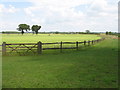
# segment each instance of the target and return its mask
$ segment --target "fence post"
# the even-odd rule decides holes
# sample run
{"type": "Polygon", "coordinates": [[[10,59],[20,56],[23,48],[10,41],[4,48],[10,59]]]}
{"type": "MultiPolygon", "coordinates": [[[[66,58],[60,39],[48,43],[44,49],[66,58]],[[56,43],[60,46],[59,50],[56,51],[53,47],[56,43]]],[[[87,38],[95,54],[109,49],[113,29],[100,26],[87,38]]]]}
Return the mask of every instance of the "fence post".
{"type": "Polygon", "coordinates": [[[97,43],[97,40],[95,40],[95,43],[97,43]]]}
{"type": "Polygon", "coordinates": [[[86,41],[84,41],[84,45],[86,45],[86,41]]]}
{"type": "Polygon", "coordinates": [[[97,42],[98,44],[98,40],[97,38],[97,42]]]}
{"type": "Polygon", "coordinates": [[[92,39],[92,41],[92,46],[94,43],[92,39]]]}
{"type": "Polygon", "coordinates": [[[60,52],[62,52],[62,40],[60,43],[60,52]]]}
{"type": "Polygon", "coordinates": [[[6,55],[6,42],[3,42],[2,47],[2,54],[5,55],[6,55]]]}
{"type": "Polygon", "coordinates": [[[37,44],[38,45],[37,49],[37,53],[40,54],[42,54],[42,42],[39,41],[37,44]]]}
{"type": "Polygon", "coordinates": [[[90,46],[90,41],[88,41],[88,46],[90,46]]]}
{"type": "Polygon", "coordinates": [[[76,50],[78,50],[78,41],[76,41],[76,50]]]}

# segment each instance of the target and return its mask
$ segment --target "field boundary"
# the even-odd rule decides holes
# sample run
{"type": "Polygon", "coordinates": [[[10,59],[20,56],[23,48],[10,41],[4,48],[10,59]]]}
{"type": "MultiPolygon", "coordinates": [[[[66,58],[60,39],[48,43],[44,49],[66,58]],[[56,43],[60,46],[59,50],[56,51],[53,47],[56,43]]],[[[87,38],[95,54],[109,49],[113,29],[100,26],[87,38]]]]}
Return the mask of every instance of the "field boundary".
{"type": "Polygon", "coordinates": [[[2,55],[8,55],[8,53],[12,53],[15,52],[21,55],[24,55],[30,53],[28,52],[32,52],[34,54],[42,54],[43,50],[52,50],[59,49],[61,53],[63,50],[64,49],[74,49],[78,50],[79,49],[79,45],[81,44],[85,46],[87,46],[94,45],[94,44],[99,42],[105,39],[106,38],[100,38],[102,39],[93,40],[89,41],[91,40],[87,41],[79,42],[78,41],[74,42],[64,42],[60,41],[62,42],[47,43],[43,43],[39,41],[40,42],[34,43],[9,43],[3,42],[1,46],[0,44],[1,47],[2,45],[2,51],[1,49],[2,55]],[[43,47],[46,45],[58,45],[58,47],[43,47]],[[71,47],[66,46],[68,47],[63,47],[63,45],[75,45],[71,47]],[[20,52],[21,51],[23,52],[20,52]]]}

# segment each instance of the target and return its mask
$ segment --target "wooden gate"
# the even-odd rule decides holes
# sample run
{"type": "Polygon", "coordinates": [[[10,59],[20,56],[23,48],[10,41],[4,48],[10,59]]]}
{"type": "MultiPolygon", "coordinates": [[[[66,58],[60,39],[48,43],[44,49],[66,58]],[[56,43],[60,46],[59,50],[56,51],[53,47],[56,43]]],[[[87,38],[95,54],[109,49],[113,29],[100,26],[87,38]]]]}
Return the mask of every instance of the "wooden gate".
{"type": "Polygon", "coordinates": [[[5,42],[3,42],[2,47],[2,53],[3,55],[10,54],[14,53],[14,52],[19,54],[20,55],[25,55],[29,53],[30,52],[34,54],[36,53],[38,45],[37,43],[16,43],[18,44],[14,43],[16,44],[11,43],[13,44],[8,44],[5,42]]]}

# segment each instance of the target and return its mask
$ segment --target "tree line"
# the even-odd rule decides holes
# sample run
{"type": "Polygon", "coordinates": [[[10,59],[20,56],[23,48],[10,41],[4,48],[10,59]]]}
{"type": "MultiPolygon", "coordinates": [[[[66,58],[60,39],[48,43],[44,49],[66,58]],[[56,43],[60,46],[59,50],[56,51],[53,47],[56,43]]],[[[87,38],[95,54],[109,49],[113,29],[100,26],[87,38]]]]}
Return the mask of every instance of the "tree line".
{"type": "Polygon", "coordinates": [[[17,30],[20,31],[21,31],[22,36],[25,32],[26,30],[26,32],[32,30],[33,34],[36,33],[34,34],[38,34],[38,30],[40,30],[41,26],[37,25],[33,25],[30,29],[30,26],[26,24],[19,24],[17,30]]]}
{"type": "Polygon", "coordinates": [[[116,32],[106,31],[106,35],[114,35],[120,37],[120,33],[118,32],[119,33],[116,32]]]}

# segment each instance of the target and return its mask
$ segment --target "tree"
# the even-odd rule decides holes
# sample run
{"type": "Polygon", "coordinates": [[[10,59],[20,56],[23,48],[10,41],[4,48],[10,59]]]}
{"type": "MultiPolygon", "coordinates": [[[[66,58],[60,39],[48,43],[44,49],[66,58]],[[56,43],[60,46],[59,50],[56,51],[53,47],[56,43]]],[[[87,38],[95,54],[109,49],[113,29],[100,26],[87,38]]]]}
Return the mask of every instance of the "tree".
{"type": "Polygon", "coordinates": [[[57,32],[56,30],[55,34],[59,34],[58,30],[57,32]]]}
{"type": "Polygon", "coordinates": [[[113,33],[110,31],[109,34],[110,35],[113,33]]]}
{"type": "Polygon", "coordinates": [[[88,30],[86,30],[87,35],[89,33],[91,32],[88,30]]]}
{"type": "Polygon", "coordinates": [[[24,30],[27,30],[25,31],[30,30],[30,26],[26,24],[19,24],[17,30],[22,32],[20,33],[23,35],[24,34],[24,30]]]}
{"type": "Polygon", "coordinates": [[[110,34],[108,33],[110,32],[106,31],[106,35],[110,34]]]}
{"type": "Polygon", "coordinates": [[[31,29],[32,29],[33,33],[36,32],[34,33],[38,34],[38,30],[42,27],[41,26],[35,25],[33,25],[31,29]]]}

